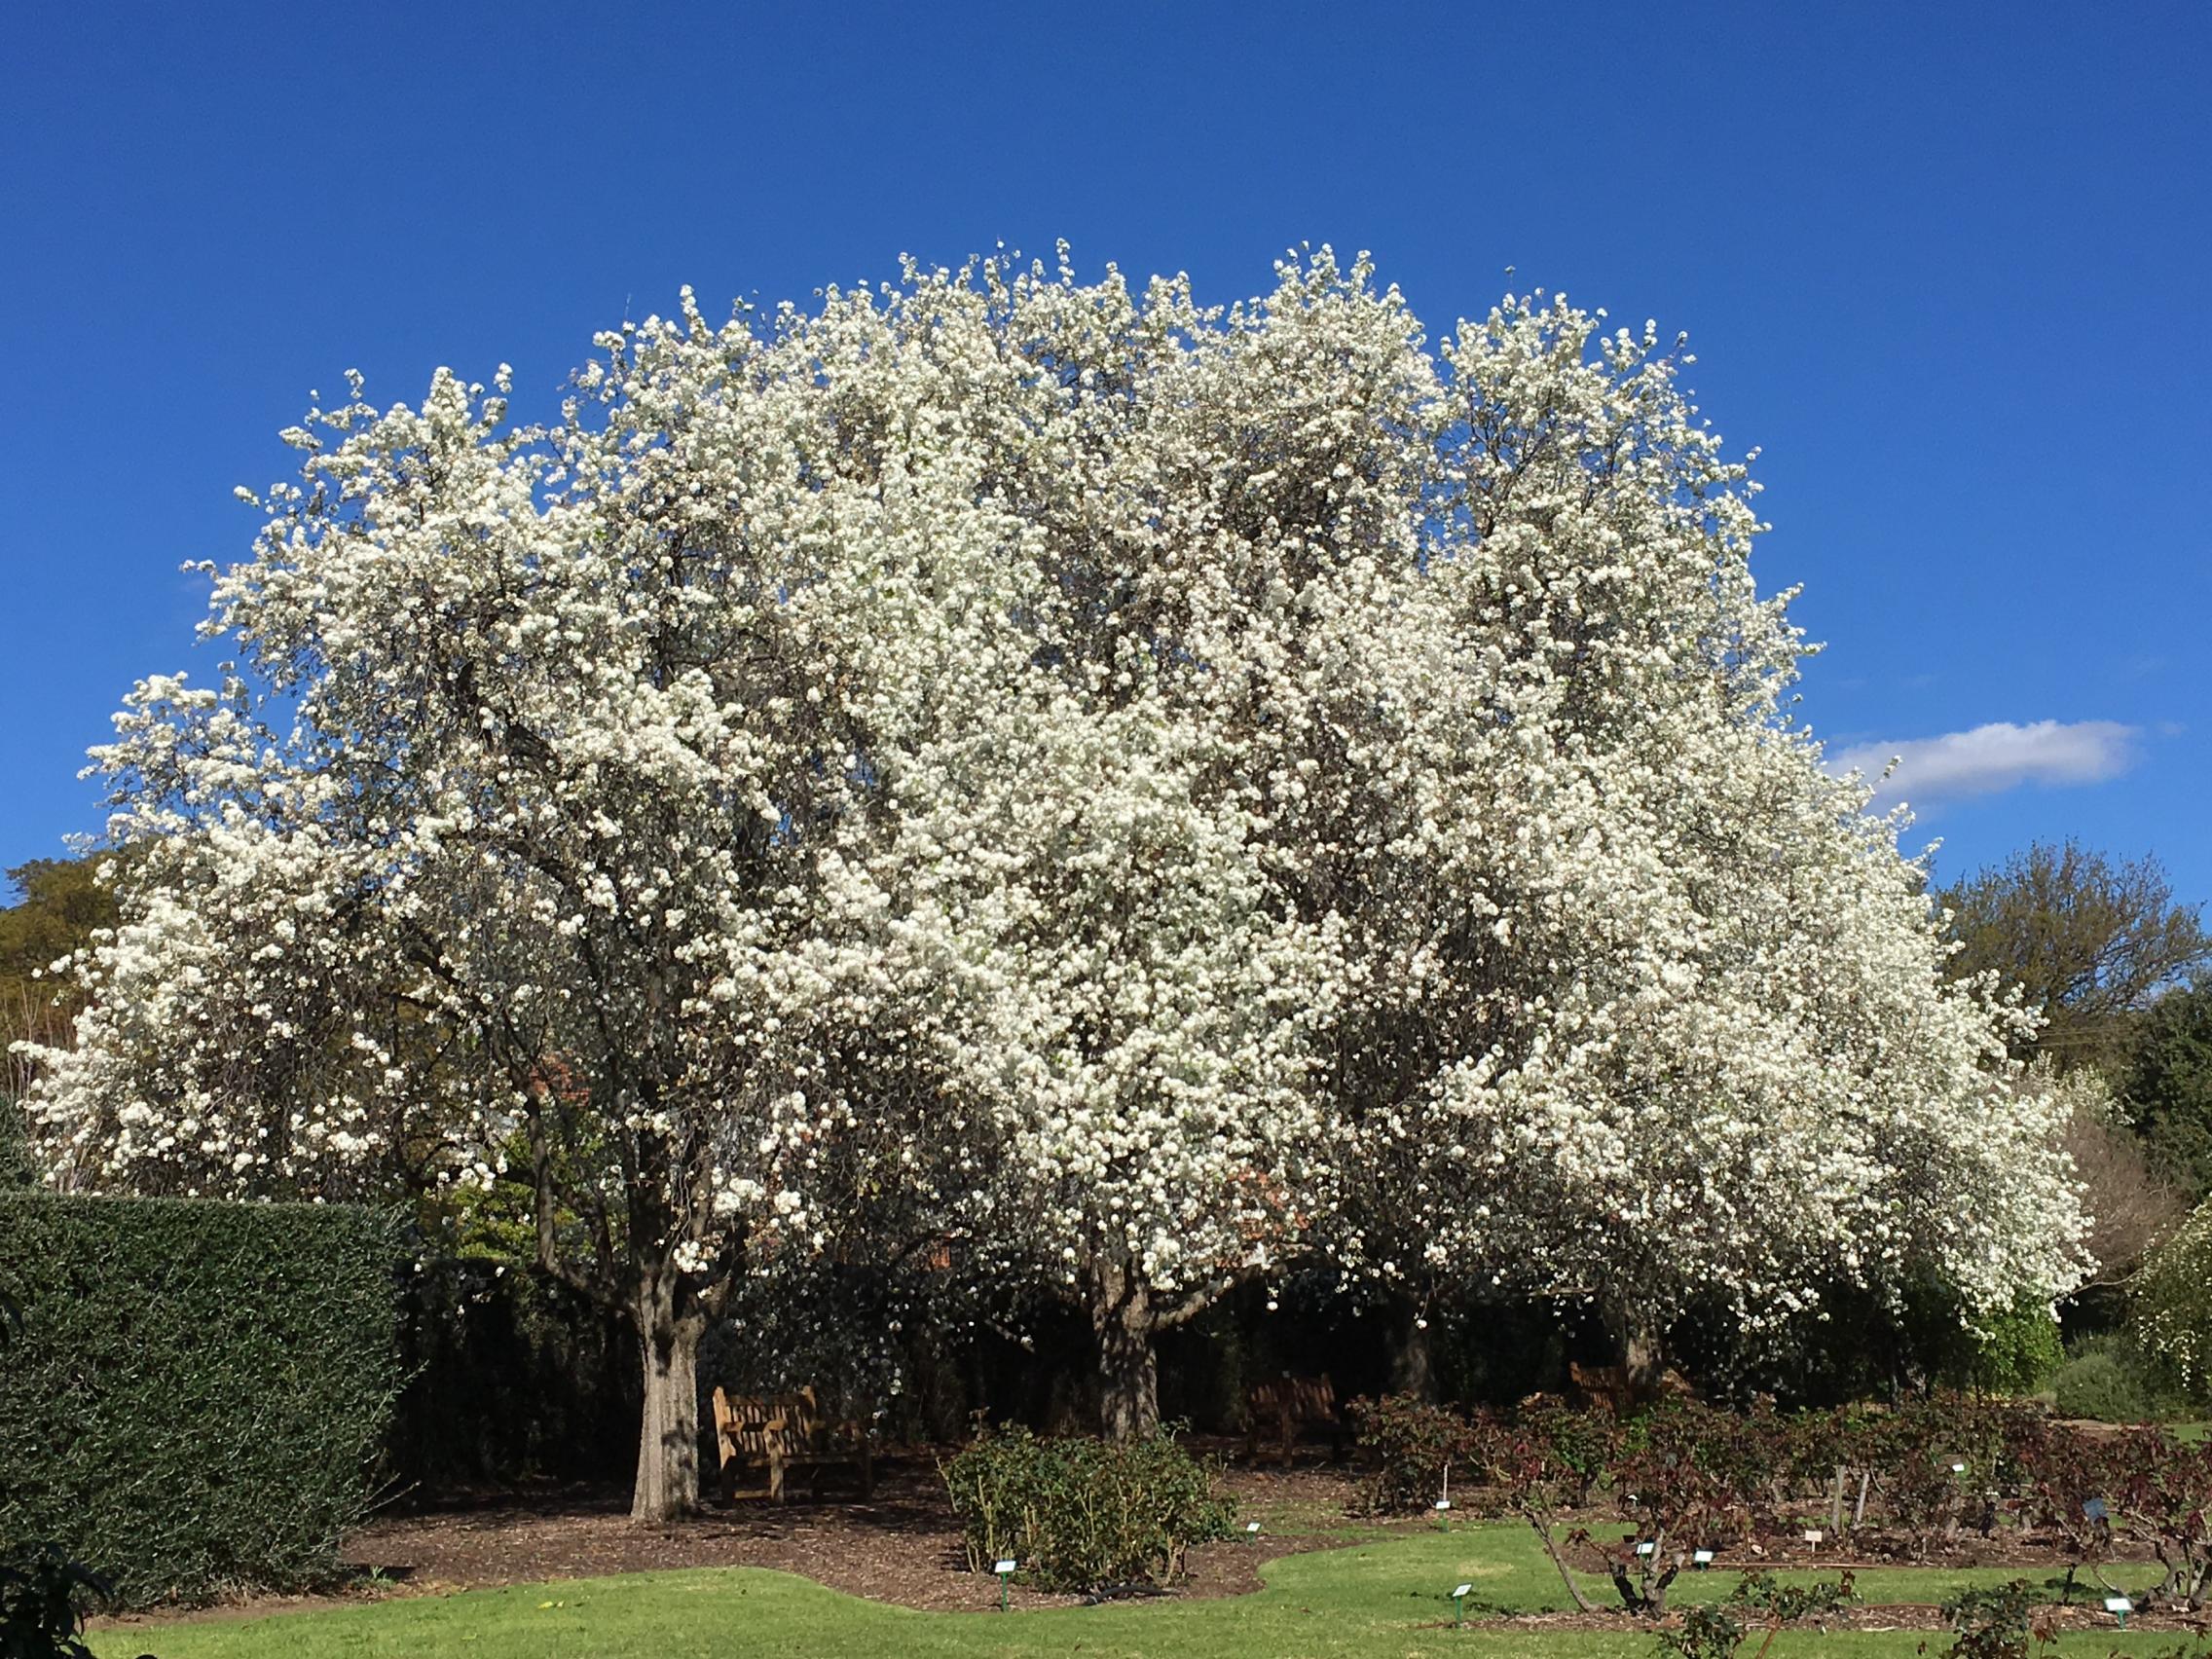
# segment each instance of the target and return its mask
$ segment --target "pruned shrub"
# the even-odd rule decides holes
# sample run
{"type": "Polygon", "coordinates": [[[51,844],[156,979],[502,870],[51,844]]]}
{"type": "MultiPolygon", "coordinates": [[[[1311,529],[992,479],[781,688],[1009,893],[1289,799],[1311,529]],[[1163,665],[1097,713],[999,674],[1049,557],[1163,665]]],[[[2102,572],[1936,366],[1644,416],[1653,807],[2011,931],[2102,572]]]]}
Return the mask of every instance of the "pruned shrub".
{"type": "Polygon", "coordinates": [[[1368,1468],[1361,1496],[1370,1512],[1382,1514],[1425,1510],[1445,1494],[1448,1482],[1456,1476],[1470,1488],[1484,1477],[1485,1423],[1447,1407],[1432,1404],[1410,1395],[1391,1395],[1354,1400],[1348,1409],[1356,1433],[1355,1445],[1368,1468]]]}
{"type": "Polygon", "coordinates": [[[1808,1585],[1786,1585],[1766,1571],[1744,1576],[1724,1603],[1696,1605],[1684,1610],[1677,1627],[1659,1633],[1658,1651],[1668,1659],[1731,1659],[1754,1628],[1767,1632],[1758,1652],[1763,1656],[1781,1630],[1832,1616],[1857,1600],[1854,1575],[1847,1571],[1835,1580],[1819,1581],[1808,1585]]]}
{"type": "Polygon", "coordinates": [[[987,1570],[997,1560],[1015,1559],[1023,1581],[1051,1591],[1088,1591],[1144,1581],[1166,1584],[1182,1574],[1190,1546],[1228,1536],[1235,1506],[1215,1493],[1216,1469],[1187,1453],[1168,1431],[1118,1444],[1086,1437],[1042,1437],[1012,1424],[984,1432],[940,1468],[972,1570],[987,1570]]]}
{"type": "Polygon", "coordinates": [[[1616,1544],[1601,1541],[1598,1546],[1625,1608],[1649,1617],[1664,1614],[1669,1588],[1698,1548],[1714,1548],[1750,1535],[1760,1503],[1788,1461],[1789,1444],[1786,1428],[1772,1416],[1737,1414],[1686,1402],[1669,1406],[1626,1425],[1623,1453],[1612,1468],[1616,1499],[1631,1530],[1616,1544]]]}
{"type": "Polygon", "coordinates": [[[2212,1602],[2212,1440],[2185,1446],[2163,1430],[2141,1427],[2117,1439],[2108,1462],[2115,1528],[2156,1557],[2165,1575],[2153,1594],[2178,1610],[2196,1612],[2212,1602]]]}
{"type": "Polygon", "coordinates": [[[341,1535],[362,1518],[399,1379],[393,1341],[398,1225],[387,1214],[336,1206],[0,1195],[0,1289],[19,1307],[18,1337],[0,1349],[0,1553],[44,1544],[98,1569],[124,1605],[201,1600],[231,1588],[297,1589],[331,1579],[341,1535]]]}
{"type": "Polygon", "coordinates": [[[2048,1612],[2040,1608],[2037,1596],[2024,1579],[2014,1579],[2001,1586],[1960,1589],[1940,1607],[1954,1634],[1953,1643],[1943,1650],[1943,1659],[2030,1659],[2031,1649],[2054,1644],[2056,1638],[2048,1612]]]}

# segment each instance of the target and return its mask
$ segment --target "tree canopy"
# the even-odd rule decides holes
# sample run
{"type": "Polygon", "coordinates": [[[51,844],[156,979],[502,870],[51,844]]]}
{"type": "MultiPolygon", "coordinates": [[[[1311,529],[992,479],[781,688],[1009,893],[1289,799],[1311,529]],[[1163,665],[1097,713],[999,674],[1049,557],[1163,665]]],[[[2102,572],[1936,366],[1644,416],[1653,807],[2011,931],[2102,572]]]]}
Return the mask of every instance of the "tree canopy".
{"type": "Polygon", "coordinates": [[[994,261],[711,325],[694,306],[607,334],[559,423],[510,424],[504,392],[439,374],[422,406],[319,408],[292,434],[303,475],[269,491],[253,557],[218,572],[207,632],[239,654],[212,686],[146,679],[101,752],[129,866],[115,937],[83,955],[76,1048],[42,1052],[37,1116],[64,1179],[159,1191],[335,1194],[387,1184],[514,1183],[531,1195],[543,1263],[638,1317],[647,1382],[637,1512],[670,1514],[695,1491],[690,1356],[701,1323],[735,1285],[840,1255],[1058,1293],[1090,1313],[1109,1427],[1151,1420],[1153,1334],[1235,1283],[1320,1262],[1353,1284],[1484,1283],[1600,1302],[1629,1340],[1714,1294],[1751,1320],[1802,1310],[1821,1285],[1940,1273],[1971,1310],[2059,1293],[2079,1274],[2081,1216],[2060,1140],[2068,1106],[2007,1056],[2009,1016],[1947,974],[1918,868],[1788,713],[1800,637],[1750,573],[1755,486],[1685,398],[1681,348],[1542,295],[1510,296],[1432,348],[1401,297],[1325,251],[1282,265],[1271,296],[1220,311],[1172,278],[1143,286],[994,261]]]}

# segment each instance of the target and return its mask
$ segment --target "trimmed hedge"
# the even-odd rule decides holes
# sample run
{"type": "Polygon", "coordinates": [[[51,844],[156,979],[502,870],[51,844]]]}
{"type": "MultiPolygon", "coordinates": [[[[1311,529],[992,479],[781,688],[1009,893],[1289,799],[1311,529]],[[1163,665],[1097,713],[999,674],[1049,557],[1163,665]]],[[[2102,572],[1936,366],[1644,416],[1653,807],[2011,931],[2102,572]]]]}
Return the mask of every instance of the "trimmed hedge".
{"type": "Polygon", "coordinates": [[[203,1599],[230,1588],[298,1589],[331,1578],[342,1534],[363,1517],[400,1378],[394,1337],[400,1221],[387,1213],[346,1207],[0,1194],[0,1290],[20,1309],[19,1338],[0,1353],[0,1552],[51,1542],[102,1572],[124,1605],[203,1599]]]}

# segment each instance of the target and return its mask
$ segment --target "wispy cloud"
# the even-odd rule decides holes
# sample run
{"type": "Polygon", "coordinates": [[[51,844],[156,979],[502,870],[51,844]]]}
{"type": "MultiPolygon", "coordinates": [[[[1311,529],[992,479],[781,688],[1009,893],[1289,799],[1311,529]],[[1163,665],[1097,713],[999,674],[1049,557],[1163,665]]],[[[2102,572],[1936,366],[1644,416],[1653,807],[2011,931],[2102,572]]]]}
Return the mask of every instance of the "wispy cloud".
{"type": "Polygon", "coordinates": [[[1855,769],[1876,779],[1894,757],[1899,763],[1895,772],[1879,786],[1873,805],[1879,810],[1904,799],[1919,807],[2004,791],[2028,783],[2057,786],[2093,784],[2122,775],[2136,761],[2138,728],[2118,722],[2099,720],[2069,722],[2044,720],[2026,723],[1997,722],[1931,738],[1852,746],[1827,757],[1828,770],[1839,775],[1855,769]]]}

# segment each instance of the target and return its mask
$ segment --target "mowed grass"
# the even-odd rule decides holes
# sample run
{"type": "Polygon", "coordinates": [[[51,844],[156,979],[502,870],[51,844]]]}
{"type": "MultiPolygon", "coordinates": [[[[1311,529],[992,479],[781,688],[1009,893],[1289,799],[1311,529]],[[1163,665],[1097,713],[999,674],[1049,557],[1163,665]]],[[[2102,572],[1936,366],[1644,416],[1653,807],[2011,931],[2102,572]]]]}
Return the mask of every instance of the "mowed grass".
{"type": "MultiPolygon", "coordinates": [[[[92,1642],[99,1659],[124,1659],[149,1649],[163,1659],[380,1659],[449,1653],[476,1659],[734,1659],[761,1655],[938,1659],[1276,1659],[1551,1656],[1567,1659],[1658,1654],[1652,1635],[1632,1628],[1596,1633],[1487,1626],[1472,1602],[1516,1613],[1562,1606],[1565,1592],[1525,1528],[1486,1525],[1390,1537],[1271,1562],[1263,1591],[1235,1599],[1184,1602],[1171,1599],[999,1613],[924,1613],[849,1597],[788,1574],[746,1568],[651,1573],[380,1602],[328,1611],[102,1631],[92,1642]],[[1459,1581],[1474,1584],[1467,1629],[1453,1631],[1448,1591],[1459,1581]]],[[[1848,1659],[1914,1655],[1925,1632],[1785,1633],[1770,1652],[1848,1659]]],[[[1868,1603],[1936,1602],[1961,1583],[2002,1583],[2009,1572],[1899,1569],[1861,1573],[1860,1594],[1868,1603]]],[[[2150,1654],[2173,1647],[2176,1638],[2106,1631],[2070,1636],[2058,1651],[2069,1655],[2150,1654]]],[[[1677,1602],[1720,1599],[1737,1581],[1732,1571],[1678,1580],[1677,1602]]]]}

